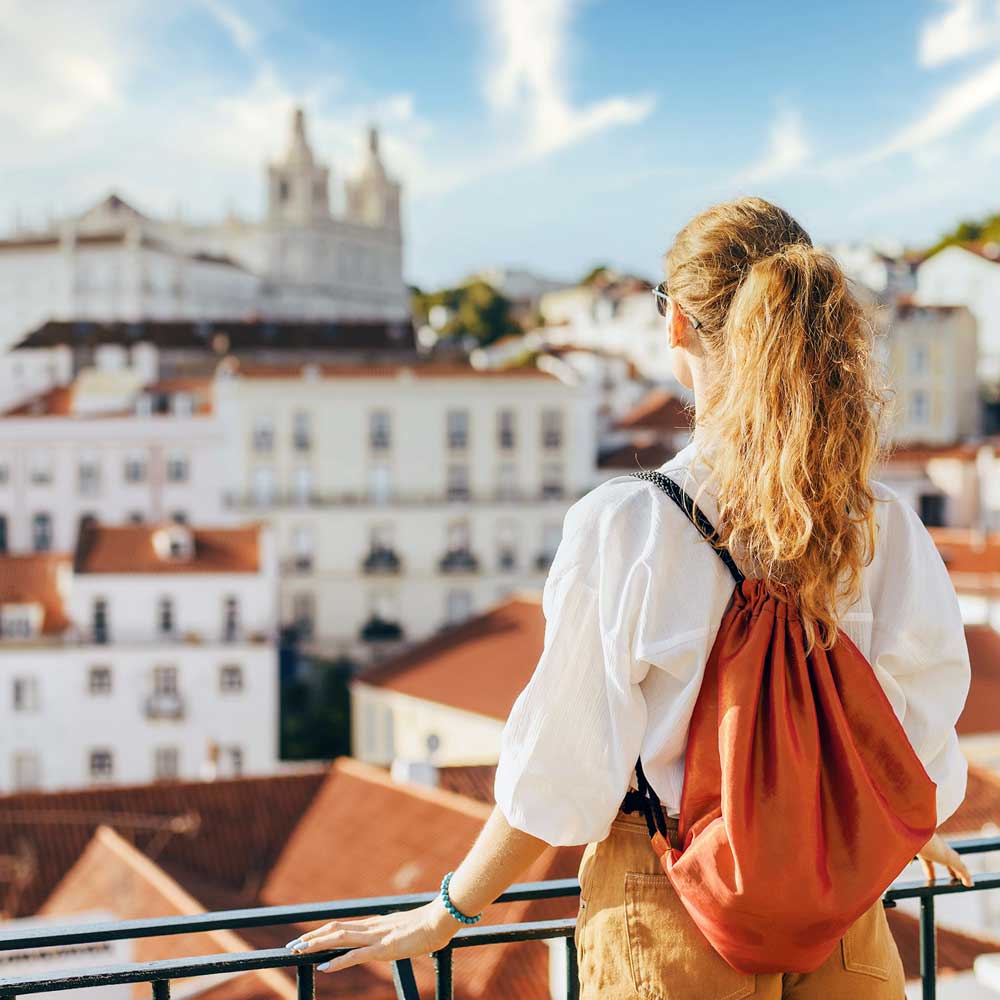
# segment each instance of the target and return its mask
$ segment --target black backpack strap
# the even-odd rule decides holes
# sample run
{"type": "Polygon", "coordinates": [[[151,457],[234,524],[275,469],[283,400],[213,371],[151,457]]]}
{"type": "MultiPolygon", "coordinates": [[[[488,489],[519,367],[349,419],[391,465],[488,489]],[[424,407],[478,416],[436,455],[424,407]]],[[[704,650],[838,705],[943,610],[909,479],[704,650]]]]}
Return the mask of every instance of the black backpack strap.
{"type": "MultiPolygon", "coordinates": [[[[712,542],[716,535],[715,528],[689,495],[671,478],[656,470],[641,470],[629,474],[637,478],[651,482],[669,496],[681,509],[702,535],[712,542]]],[[[726,547],[713,545],[713,547],[731,573],[738,585],[744,578],[726,547]]]]}
{"type": "MultiPolygon", "coordinates": [[[[716,535],[715,528],[689,495],[671,478],[656,470],[643,470],[629,473],[637,478],[651,482],[669,496],[681,509],[702,535],[711,542],[716,535]]],[[[639,758],[635,769],[640,797],[649,835],[653,837],[659,831],[669,843],[665,816],[659,799],[645,775],[639,758]]],[[[713,546],[738,585],[744,578],[728,550],[723,546],[713,546]]]]}

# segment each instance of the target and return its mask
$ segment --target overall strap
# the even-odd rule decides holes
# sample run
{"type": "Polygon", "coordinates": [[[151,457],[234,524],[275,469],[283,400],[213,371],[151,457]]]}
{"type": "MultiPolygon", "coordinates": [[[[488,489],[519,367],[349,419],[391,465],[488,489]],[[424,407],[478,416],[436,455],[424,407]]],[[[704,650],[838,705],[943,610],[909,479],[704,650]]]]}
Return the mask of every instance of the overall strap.
{"type": "MultiPolygon", "coordinates": [[[[711,541],[716,535],[715,528],[689,495],[671,478],[656,470],[641,470],[629,474],[637,478],[651,482],[669,496],[680,508],[702,534],[711,541]]],[[[731,573],[738,585],[744,578],[728,550],[723,546],[713,547],[731,573]]]]}
{"type": "MultiPolygon", "coordinates": [[[[710,540],[716,535],[715,528],[689,495],[671,478],[656,470],[640,470],[629,475],[651,482],[669,496],[681,509],[702,535],[710,540]]],[[[637,760],[635,770],[645,819],[650,838],[658,832],[669,842],[665,816],[658,796],[649,783],[642,768],[641,757],[637,760]]],[[[744,578],[728,550],[723,546],[713,546],[738,585],[744,578]]]]}

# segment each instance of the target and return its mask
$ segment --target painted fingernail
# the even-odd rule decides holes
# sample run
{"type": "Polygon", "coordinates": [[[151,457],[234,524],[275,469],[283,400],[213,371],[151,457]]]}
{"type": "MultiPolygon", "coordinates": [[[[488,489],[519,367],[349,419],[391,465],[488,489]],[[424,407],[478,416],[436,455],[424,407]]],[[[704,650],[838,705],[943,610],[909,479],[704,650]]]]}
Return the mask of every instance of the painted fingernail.
{"type": "Polygon", "coordinates": [[[327,972],[330,968],[331,962],[326,962],[316,966],[317,971],[323,972],[327,972]]]}
{"type": "Polygon", "coordinates": [[[296,939],[285,945],[286,949],[291,950],[297,950],[303,943],[300,939],[296,939]]]}

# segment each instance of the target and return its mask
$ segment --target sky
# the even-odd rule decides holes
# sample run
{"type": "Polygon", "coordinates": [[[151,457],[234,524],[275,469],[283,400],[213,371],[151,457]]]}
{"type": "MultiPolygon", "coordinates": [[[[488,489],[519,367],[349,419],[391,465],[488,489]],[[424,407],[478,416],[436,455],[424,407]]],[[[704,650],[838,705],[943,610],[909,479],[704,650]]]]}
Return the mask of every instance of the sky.
{"type": "Polygon", "coordinates": [[[79,211],[114,190],[145,212],[209,221],[230,211],[259,218],[264,204],[264,169],[287,145],[291,108],[304,106],[313,147],[332,167],[334,186],[358,168],[368,123],[379,125],[386,169],[403,183],[406,278],[423,288],[438,287],[490,266],[528,267],[552,278],[575,279],[599,262],[653,277],[676,231],[701,208],[740,194],[759,194],[788,208],[818,242],[871,239],[923,246],[962,219],[1000,211],[1000,0],[890,0],[686,2],[622,0],[292,0],[0,0],[0,231],[79,211]]]}

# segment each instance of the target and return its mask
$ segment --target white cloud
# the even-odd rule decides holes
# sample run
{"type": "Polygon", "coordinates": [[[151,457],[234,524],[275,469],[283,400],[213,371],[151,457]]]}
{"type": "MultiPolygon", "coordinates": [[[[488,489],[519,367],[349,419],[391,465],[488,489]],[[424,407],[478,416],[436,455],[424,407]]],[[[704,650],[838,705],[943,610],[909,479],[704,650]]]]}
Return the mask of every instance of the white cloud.
{"type": "Polygon", "coordinates": [[[257,46],[257,33],[249,21],[223,0],[199,0],[203,7],[222,28],[237,48],[248,54],[255,53],[257,46]]]}
{"type": "Polygon", "coordinates": [[[812,151],[805,134],[800,114],[794,109],[786,108],[779,112],[770,126],[768,147],[762,157],[738,173],[734,183],[741,185],[759,184],[786,177],[808,164],[812,151]]]}
{"type": "Polygon", "coordinates": [[[609,97],[583,107],[575,107],[569,99],[565,65],[572,0],[486,0],[485,12],[491,35],[495,38],[495,51],[485,79],[485,90],[489,106],[501,116],[524,123],[522,154],[528,158],[545,155],[608,128],[643,121],[651,112],[655,103],[651,97],[609,97]]]}
{"type": "Polygon", "coordinates": [[[926,67],[934,67],[957,59],[961,59],[1000,43],[1000,0],[941,0],[945,10],[923,23],[919,44],[919,62],[926,67]]]}

